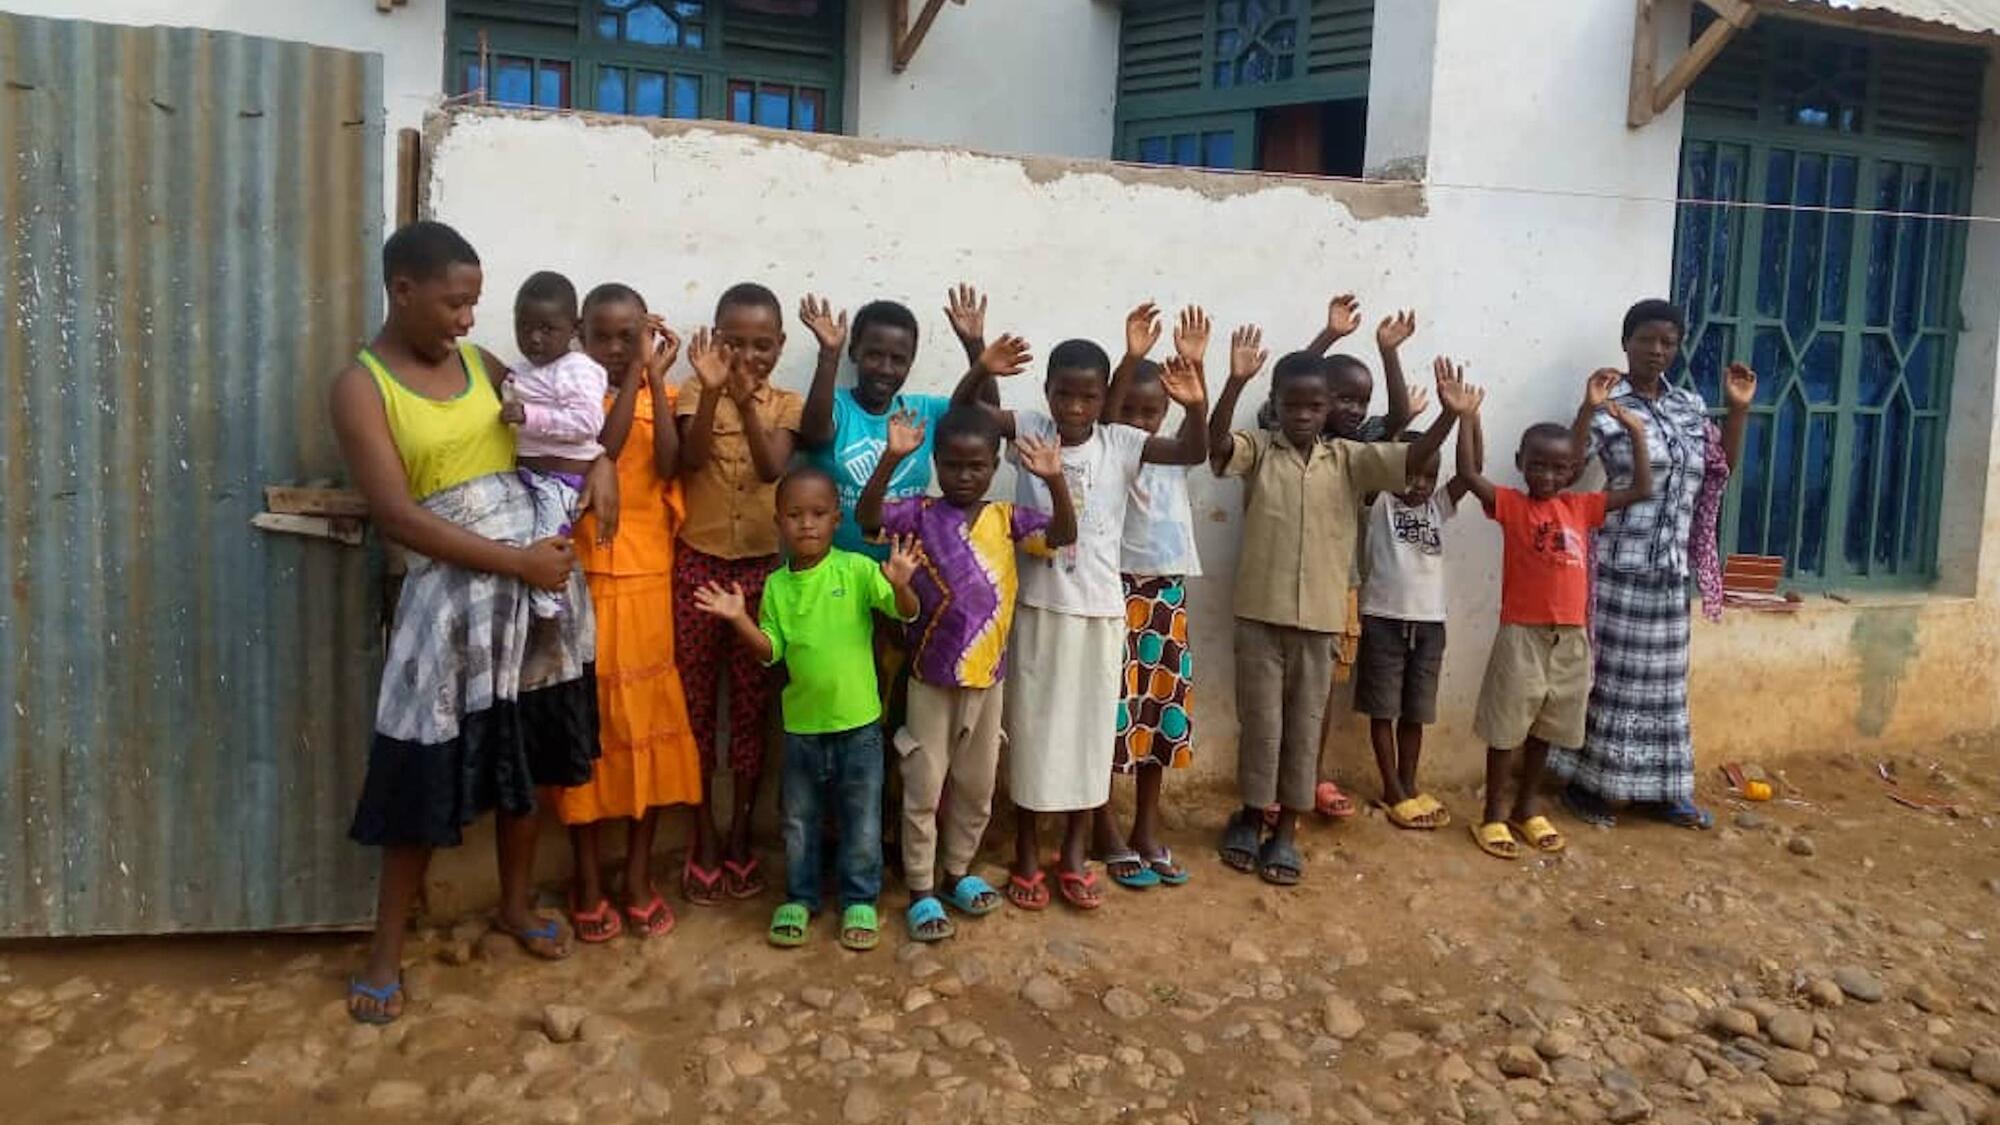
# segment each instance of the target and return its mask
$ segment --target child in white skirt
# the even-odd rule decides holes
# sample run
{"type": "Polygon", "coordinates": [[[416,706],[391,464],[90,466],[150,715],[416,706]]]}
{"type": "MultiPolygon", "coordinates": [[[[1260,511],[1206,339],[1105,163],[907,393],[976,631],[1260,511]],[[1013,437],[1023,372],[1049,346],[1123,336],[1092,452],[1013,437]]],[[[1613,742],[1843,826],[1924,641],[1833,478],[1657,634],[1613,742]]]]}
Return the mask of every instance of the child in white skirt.
{"type": "MultiPolygon", "coordinates": [[[[1066,901],[1080,909],[1094,909],[1102,903],[1102,888],[1085,863],[1092,812],[1108,801],[1125,640],[1125,600],[1119,572],[1121,542],[1130,486],[1145,463],[1196,465],[1206,458],[1206,392],[1200,365],[1175,359],[1161,375],[1161,384],[1186,413],[1173,437],[1153,436],[1132,426],[1099,423],[1109,385],[1110,361],[1103,349],[1087,340],[1068,340],[1050,355],[1044,388],[1050,413],[996,411],[1007,437],[1059,440],[1065,480],[1077,511],[1078,541],[1049,559],[1021,556],[1019,600],[1011,649],[1013,665],[1003,722],[1008,741],[1010,795],[1018,810],[1016,856],[1005,894],[1016,906],[1033,911],[1047,907],[1051,895],[1038,856],[1037,813],[1066,814],[1064,842],[1056,863],[1058,888],[1066,901]]],[[[1025,364],[1025,344],[1004,337],[973,367],[954,400],[975,402],[985,380],[1025,364]]],[[[1017,503],[1047,511],[1051,502],[1044,484],[1029,473],[1017,474],[1017,503]]]]}

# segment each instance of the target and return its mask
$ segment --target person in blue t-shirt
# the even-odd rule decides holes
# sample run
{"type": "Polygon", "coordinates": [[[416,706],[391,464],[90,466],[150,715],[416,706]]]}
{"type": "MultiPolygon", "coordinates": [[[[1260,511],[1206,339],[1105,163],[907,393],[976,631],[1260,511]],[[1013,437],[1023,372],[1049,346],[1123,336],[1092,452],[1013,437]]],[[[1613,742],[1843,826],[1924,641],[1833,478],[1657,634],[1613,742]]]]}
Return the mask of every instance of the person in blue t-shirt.
{"type": "MultiPolygon", "coordinates": [[[[842,516],[833,545],[882,560],[888,556],[887,545],[867,542],[854,518],[855,506],[886,446],[890,415],[904,411],[923,421],[926,436],[951,405],[947,395],[902,394],[916,356],[919,334],[917,319],[907,305],[887,300],[870,301],[855,314],[851,338],[845,312],[836,317],[826,299],[810,294],[801,301],[799,317],[821,345],[814,377],[804,405],[799,434],[810,463],[828,473],[836,483],[842,516]],[[854,364],[855,380],[852,388],[835,387],[843,342],[854,364]]],[[[973,363],[983,349],[985,301],[970,285],[960,284],[948,292],[947,317],[973,363]]],[[[929,436],[923,449],[905,459],[888,488],[887,501],[924,495],[931,481],[929,436]]]]}

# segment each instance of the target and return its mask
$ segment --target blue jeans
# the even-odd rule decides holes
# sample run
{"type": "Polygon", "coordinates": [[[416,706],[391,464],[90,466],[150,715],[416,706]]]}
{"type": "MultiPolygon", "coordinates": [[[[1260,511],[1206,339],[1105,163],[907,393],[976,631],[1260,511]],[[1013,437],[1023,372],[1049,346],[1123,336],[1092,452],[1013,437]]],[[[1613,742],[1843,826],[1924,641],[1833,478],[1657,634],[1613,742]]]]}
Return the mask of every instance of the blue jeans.
{"type": "Polygon", "coordinates": [[[834,804],[838,833],[836,872],[841,907],[877,902],[882,884],[881,814],[884,762],[881,728],[877,723],[845,732],[803,735],[787,732],[781,791],[781,820],[786,853],[786,897],[817,914],[821,904],[821,850],[824,802],[834,804]]]}

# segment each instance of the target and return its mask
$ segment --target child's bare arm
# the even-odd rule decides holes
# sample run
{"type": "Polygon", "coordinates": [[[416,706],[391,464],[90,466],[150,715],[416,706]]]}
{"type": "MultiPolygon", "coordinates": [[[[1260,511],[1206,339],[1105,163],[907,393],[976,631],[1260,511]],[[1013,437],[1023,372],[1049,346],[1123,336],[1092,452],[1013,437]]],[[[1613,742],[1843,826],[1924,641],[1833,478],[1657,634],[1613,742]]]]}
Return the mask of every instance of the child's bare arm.
{"type": "Polygon", "coordinates": [[[747,611],[747,601],[740,587],[733,582],[726,586],[718,583],[709,583],[694,592],[694,599],[698,608],[709,615],[722,618],[730,624],[741,640],[757,658],[760,664],[772,663],[776,651],[771,639],[747,611]]]}
{"type": "Polygon", "coordinates": [[[1125,320],[1126,350],[1112,376],[1101,415],[1109,420],[1120,416],[1123,398],[1138,368],[1156,344],[1162,331],[1157,307],[1150,299],[1131,310],[1125,320]]]}
{"type": "Polygon", "coordinates": [[[1254,325],[1244,325],[1235,330],[1231,336],[1230,372],[1223,392],[1208,420],[1208,458],[1212,473],[1221,476],[1234,449],[1230,428],[1242,391],[1260,372],[1268,358],[1268,352],[1262,345],[1260,328],[1254,325]]]}
{"type": "Polygon", "coordinates": [[[994,415],[1004,437],[1011,439],[1015,434],[1015,418],[1013,412],[1000,408],[997,387],[997,378],[1019,374],[1033,359],[1026,341],[1010,334],[1004,334],[984,349],[954,390],[951,402],[955,406],[971,403],[982,406],[994,415]]]}
{"type": "Polygon", "coordinates": [[[848,315],[844,310],[835,318],[828,302],[823,298],[810,294],[801,299],[799,318],[820,344],[814,375],[802,411],[798,438],[809,448],[817,448],[832,441],[834,434],[834,406],[840,353],[849,331],[848,315]]]}
{"type": "Polygon", "coordinates": [[[1460,414],[1461,428],[1456,450],[1456,475],[1447,487],[1447,493],[1454,501],[1468,491],[1477,497],[1486,511],[1492,511],[1495,497],[1493,482],[1483,476],[1483,430],[1480,414],[1485,392],[1475,389],[1468,407],[1460,414]]]}
{"type": "Polygon", "coordinates": [[[1456,420],[1460,408],[1472,402],[1476,389],[1463,380],[1463,365],[1455,365],[1448,358],[1438,357],[1434,363],[1440,412],[1439,416],[1409,448],[1405,464],[1422,464],[1440,452],[1442,444],[1456,420]]]}
{"type": "Polygon", "coordinates": [[[648,392],[651,396],[654,416],[653,445],[656,471],[662,480],[671,480],[678,471],[680,443],[678,428],[671,420],[673,408],[668,396],[663,378],[650,380],[648,392]]]}
{"type": "Polygon", "coordinates": [[[688,347],[689,360],[697,376],[696,382],[690,389],[698,394],[695,411],[680,421],[680,468],[687,472],[698,471],[707,464],[712,449],[714,417],[733,365],[733,348],[716,338],[707,327],[696,332],[688,347]]]}
{"type": "Polygon", "coordinates": [[[1060,446],[1057,441],[1026,438],[1015,442],[1016,453],[1023,469],[1043,481],[1049,492],[1051,500],[1050,524],[1044,533],[1045,541],[1050,548],[1065,547],[1075,542],[1078,532],[1075,508],[1062,470],[1060,446]]]}
{"type": "Polygon", "coordinates": [[[1403,430],[1417,413],[1400,360],[1399,347],[1413,336],[1417,326],[1416,315],[1413,310],[1405,310],[1383,319],[1377,329],[1376,338],[1381,360],[1387,405],[1384,421],[1386,433],[1392,438],[1403,430]]]}
{"type": "MultiPolygon", "coordinates": [[[[597,439],[606,456],[614,460],[620,456],[629,437],[636,416],[636,404],[646,378],[642,373],[634,372],[621,381],[611,407],[606,413],[603,427],[597,439]]],[[[635,356],[632,366],[638,368],[643,361],[635,356]]]]}
{"type": "Polygon", "coordinates": [[[1614,419],[1624,426],[1633,446],[1632,452],[1634,468],[1632,483],[1624,489],[1608,489],[1605,493],[1605,507],[1607,512],[1620,510],[1634,504],[1651,498],[1654,490],[1649,450],[1644,425],[1639,417],[1618,403],[1610,403],[1607,408],[1614,419]]]}
{"type": "Polygon", "coordinates": [[[1305,350],[1316,356],[1323,356],[1339,340],[1351,334],[1358,328],[1360,321],[1360,306],[1357,298],[1352,294],[1340,294],[1329,300],[1326,324],[1308,344],[1305,350]]]}
{"type": "Polygon", "coordinates": [[[1183,408],[1182,423],[1174,436],[1167,438],[1155,436],[1147,439],[1142,454],[1142,460],[1149,463],[1176,465],[1199,465],[1208,457],[1207,396],[1203,366],[1199,360],[1191,361],[1178,354],[1169,359],[1161,374],[1161,382],[1169,398],[1183,408]]]}
{"type": "Polygon", "coordinates": [[[887,443],[857,501],[855,512],[856,523],[865,535],[872,538],[881,534],[883,506],[888,486],[904,460],[922,446],[925,430],[924,423],[909,411],[898,411],[888,419],[887,443]]]}
{"type": "Polygon", "coordinates": [[[760,480],[770,482],[778,480],[784,473],[794,451],[797,435],[792,429],[768,425],[757,410],[754,396],[756,388],[746,373],[738,372],[731,376],[730,393],[736,405],[754,468],[760,480]]]}

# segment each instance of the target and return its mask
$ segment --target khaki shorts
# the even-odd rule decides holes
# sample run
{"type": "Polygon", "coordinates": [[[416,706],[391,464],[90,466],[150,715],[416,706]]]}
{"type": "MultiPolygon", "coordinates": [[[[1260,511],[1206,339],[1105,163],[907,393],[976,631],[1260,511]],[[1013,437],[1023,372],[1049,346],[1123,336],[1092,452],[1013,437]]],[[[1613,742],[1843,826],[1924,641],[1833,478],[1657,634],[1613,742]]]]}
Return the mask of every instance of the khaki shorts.
{"type": "Polygon", "coordinates": [[[1475,731],[1486,744],[1497,749],[1516,749],[1531,737],[1556,748],[1575,749],[1585,742],[1586,718],[1592,678],[1592,660],[1586,630],[1580,626],[1545,626],[1502,623],[1498,629],[1482,686],[1474,721],[1475,731]]]}

